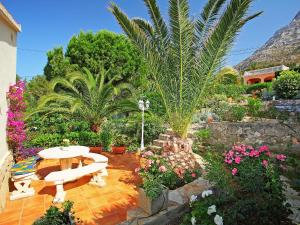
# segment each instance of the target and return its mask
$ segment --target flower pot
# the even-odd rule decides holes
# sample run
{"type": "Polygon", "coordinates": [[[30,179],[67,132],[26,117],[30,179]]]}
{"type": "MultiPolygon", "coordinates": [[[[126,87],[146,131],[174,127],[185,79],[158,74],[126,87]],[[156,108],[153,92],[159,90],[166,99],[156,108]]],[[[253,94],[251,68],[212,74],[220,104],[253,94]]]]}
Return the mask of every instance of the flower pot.
{"type": "Polygon", "coordinates": [[[124,154],[126,150],[126,147],[124,146],[112,146],[112,152],[116,154],[124,154]]]}
{"type": "Polygon", "coordinates": [[[99,155],[102,151],[102,147],[100,146],[95,147],[97,146],[90,146],[89,148],[91,153],[99,153],[99,155]]]}
{"type": "Polygon", "coordinates": [[[139,188],[138,190],[139,194],[138,199],[138,207],[139,207],[145,211],[148,215],[152,215],[157,213],[160,211],[167,209],[168,205],[168,189],[164,189],[160,196],[158,198],[154,199],[150,199],[146,194],[144,190],[145,189],[139,188]]]}

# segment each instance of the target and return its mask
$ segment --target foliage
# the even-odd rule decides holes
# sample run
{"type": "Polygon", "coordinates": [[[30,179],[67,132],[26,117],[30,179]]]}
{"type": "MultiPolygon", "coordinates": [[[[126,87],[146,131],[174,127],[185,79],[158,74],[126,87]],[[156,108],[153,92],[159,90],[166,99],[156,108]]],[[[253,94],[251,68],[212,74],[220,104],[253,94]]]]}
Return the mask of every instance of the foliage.
{"type": "Polygon", "coordinates": [[[105,126],[102,130],[100,134],[100,141],[104,150],[109,151],[111,147],[113,139],[113,135],[112,132],[111,132],[109,127],[105,126]]]}
{"type": "Polygon", "coordinates": [[[263,104],[261,100],[259,99],[252,98],[248,98],[248,114],[255,117],[260,117],[262,114],[262,110],[263,104]]]}
{"type": "Polygon", "coordinates": [[[144,57],[156,87],[162,97],[165,106],[168,122],[175,133],[182,137],[186,137],[189,125],[191,124],[193,115],[199,107],[199,104],[204,96],[208,85],[213,80],[215,73],[220,66],[223,58],[229,50],[237,34],[245,23],[260,14],[260,13],[244,18],[252,1],[250,0],[234,0],[227,4],[227,1],[223,0],[214,1],[210,0],[205,6],[200,16],[195,20],[190,19],[189,5],[187,0],[171,0],[169,3],[169,23],[165,22],[162,16],[155,0],[144,0],[145,4],[147,8],[153,23],[151,24],[142,19],[129,19],[127,15],[121,11],[118,6],[112,3],[110,9],[126,34],[137,47],[144,57]]]}
{"type": "Polygon", "coordinates": [[[256,224],[260,225],[277,224],[291,224],[287,218],[289,211],[286,205],[284,205],[285,199],[283,192],[283,185],[279,175],[279,168],[286,158],[283,154],[273,155],[267,146],[262,146],[256,149],[251,146],[241,145],[231,147],[233,148],[225,153],[225,159],[220,155],[209,153],[206,158],[208,163],[207,168],[208,172],[206,177],[214,183],[218,191],[217,201],[216,204],[224,218],[225,224],[239,225],[241,224],[245,225],[256,224]]]}
{"type": "Polygon", "coordinates": [[[153,91],[147,91],[142,94],[142,98],[139,98],[145,100],[149,100],[150,104],[150,106],[148,110],[150,113],[154,114],[159,117],[164,119],[166,112],[164,105],[163,100],[160,95],[159,92],[153,91]]]}
{"type": "Polygon", "coordinates": [[[230,121],[234,122],[237,121],[241,121],[244,117],[246,113],[246,109],[242,106],[235,104],[230,104],[226,102],[220,101],[222,102],[219,102],[213,106],[212,111],[219,116],[221,120],[226,121],[230,121]]]}
{"type": "Polygon", "coordinates": [[[231,67],[224,67],[217,73],[216,78],[215,78],[218,83],[226,85],[231,84],[240,84],[241,80],[241,76],[240,78],[238,71],[231,67]]]}
{"type": "Polygon", "coordinates": [[[205,142],[210,138],[212,134],[211,135],[211,130],[209,129],[202,129],[198,130],[195,134],[196,139],[197,137],[197,141],[202,142],[202,143],[205,142]]]}
{"type": "Polygon", "coordinates": [[[25,83],[22,81],[18,81],[15,85],[10,85],[9,90],[7,94],[8,103],[9,103],[8,107],[7,118],[7,129],[6,127],[7,139],[8,145],[14,156],[14,160],[17,160],[21,158],[20,152],[23,147],[23,143],[26,138],[24,118],[24,113],[26,108],[24,99],[25,83]]]}
{"type": "Polygon", "coordinates": [[[62,142],[63,137],[59,134],[49,134],[45,133],[47,134],[40,134],[30,140],[26,141],[24,145],[28,148],[35,147],[47,148],[49,147],[60,146],[62,142]]]}
{"type": "Polygon", "coordinates": [[[164,157],[160,155],[155,155],[152,151],[148,151],[143,153],[142,157],[143,161],[141,168],[137,168],[136,170],[143,179],[143,184],[142,186],[146,194],[149,198],[154,199],[158,197],[162,192],[164,188],[174,189],[192,181],[197,178],[201,175],[199,170],[191,171],[187,171],[177,170],[171,167],[171,165],[166,161],[164,157]]]}
{"type": "Polygon", "coordinates": [[[60,77],[65,77],[65,75],[75,69],[73,65],[73,70],[70,62],[68,57],[67,59],[64,55],[62,46],[57,48],[55,48],[47,53],[47,63],[45,67],[44,68],[44,74],[47,80],[49,81],[55,78],[60,77]]]}
{"type": "Polygon", "coordinates": [[[199,224],[208,225],[223,224],[223,220],[221,216],[219,214],[218,206],[216,206],[217,201],[216,197],[210,194],[214,192],[212,190],[207,190],[202,192],[202,197],[200,196],[196,196],[192,195],[190,201],[191,212],[185,215],[183,221],[181,225],[190,225],[190,224],[194,225],[199,224]],[[219,217],[219,220],[216,219],[219,217]]]}
{"type": "Polygon", "coordinates": [[[114,80],[116,80],[119,76],[112,76],[108,82],[104,82],[110,76],[108,72],[103,69],[102,68],[100,76],[96,76],[90,73],[87,69],[83,69],[83,72],[73,72],[66,75],[66,78],[57,78],[52,80],[51,84],[53,92],[41,98],[36,109],[33,113],[40,113],[44,115],[47,115],[55,113],[60,113],[71,118],[75,118],[79,120],[83,120],[89,122],[91,129],[96,132],[99,132],[104,121],[114,113],[137,110],[136,104],[124,98],[130,94],[129,88],[133,88],[128,83],[124,83],[117,85],[113,85],[114,80]]]}
{"type": "Polygon", "coordinates": [[[122,81],[138,81],[145,73],[145,67],[142,58],[136,49],[126,37],[126,36],[114,33],[106,30],[103,30],[96,33],[88,32],[81,32],[77,35],[72,37],[67,46],[66,55],[72,65],[76,65],[80,68],[86,67],[93,74],[100,74],[103,66],[105,70],[109,71],[111,77],[107,77],[107,81],[112,77],[118,76],[118,79],[113,82],[122,81]],[[102,65],[98,62],[102,62],[102,65]]]}
{"type": "Polygon", "coordinates": [[[246,93],[248,94],[252,94],[253,92],[262,91],[264,89],[270,90],[272,87],[272,82],[266,82],[264,83],[260,83],[249,85],[246,86],[246,93]]]}
{"type": "MultiPolygon", "coordinates": [[[[73,206],[73,202],[69,201],[65,201],[62,205],[62,207],[60,210],[58,207],[54,206],[50,206],[47,210],[44,216],[43,216],[34,222],[33,225],[66,225],[75,224],[75,219],[74,213],[72,210],[73,206]]],[[[81,222],[80,219],[79,220],[78,217],[76,222],[79,223],[81,222]]]]}
{"type": "Polygon", "coordinates": [[[226,85],[222,84],[216,84],[214,88],[210,89],[212,90],[214,95],[218,94],[219,95],[224,95],[228,97],[226,98],[232,97],[230,98],[236,99],[240,99],[242,94],[245,94],[245,86],[241,85],[231,84],[226,85]]]}
{"type": "Polygon", "coordinates": [[[39,75],[34,77],[30,80],[31,81],[26,82],[26,90],[25,95],[24,95],[27,107],[27,111],[31,111],[30,110],[35,108],[38,101],[41,97],[50,93],[51,92],[50,83],[46,78],[45,76],[39,75]]]}
{"type": "Polygon", "coordinates": [[[113,139],[113,145],[116,146],[129,146],[127,145],[131,142],[130,141],[128,136],[123,134],[124,135],[120,134],[116,134],[113,139]]]}
{"type": "Polygon", "coordinates": [[[282,71],[281,73],[280,71],[280,76],[275,80],[274,85],[274,89],[278,97],[285,99],[291,99],[296,97],[300,92],[300,73],[299,73],[295,71],[282,71]]]}
{"type": "MultiPolygon", "coordinates": [[[[110,129],[114,130],[115,133],[119,135],[125,135],[130,138],[129,139],[130,143],[128,144],[131,145],[135,148],[139,146],[141,135],[141,125],[142,119],[140,114],[131,114],[131,115],[125,118],[120,118],[111,120],[110,123],[110,129]]],[[[160,133],[164,133],[165,129],[163,125],[163,121],[157,116],[152,114],[145,114],[144,133],[144,141],[145,145],[149,144],[158,137],[160,133]]]]}

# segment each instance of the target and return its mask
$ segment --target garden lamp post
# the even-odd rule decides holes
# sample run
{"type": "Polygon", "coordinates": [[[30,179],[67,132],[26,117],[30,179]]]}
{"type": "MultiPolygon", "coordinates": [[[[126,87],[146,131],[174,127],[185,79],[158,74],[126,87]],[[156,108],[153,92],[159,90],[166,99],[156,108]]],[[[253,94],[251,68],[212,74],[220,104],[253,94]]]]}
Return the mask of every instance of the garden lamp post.
{"type": "Polygon", "coordinates": [[[142,112],[142,127],[141,142],[141,148],[140,148],[142,152],[144,149],[144,111],[148,109],[150,104],[150,103],[147,99],[145,103],[143,100],[139,100],[138,104],[139,108],[142,112]]]}

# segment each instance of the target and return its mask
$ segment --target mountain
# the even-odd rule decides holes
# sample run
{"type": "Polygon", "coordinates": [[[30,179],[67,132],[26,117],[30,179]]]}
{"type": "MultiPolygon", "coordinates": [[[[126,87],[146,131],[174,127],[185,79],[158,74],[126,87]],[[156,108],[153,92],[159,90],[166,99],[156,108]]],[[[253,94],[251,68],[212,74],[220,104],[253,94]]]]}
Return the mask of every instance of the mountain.
{"type": "Polygon", "coordinates": [[[252,55],[235,66],[235,68],[241,71],[252,69],[257,69],[270,66],[275,66],[283,64],[289,66],[293,65],[300,64],[300,10],[290,23],[290,24],[278,30],[262,47],[255,51],[252,55]]]}

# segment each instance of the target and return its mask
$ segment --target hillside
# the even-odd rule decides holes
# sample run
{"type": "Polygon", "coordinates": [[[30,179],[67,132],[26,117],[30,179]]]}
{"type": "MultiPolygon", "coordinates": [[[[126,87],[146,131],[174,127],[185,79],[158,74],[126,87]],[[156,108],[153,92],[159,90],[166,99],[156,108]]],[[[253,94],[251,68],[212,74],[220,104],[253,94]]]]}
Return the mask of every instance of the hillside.
{"type": "Polygon", "coordinates": [[[282,64],[289,66],[297,64],[300,64],[300,10],[290,24],[278,30],[262,47],[255,51],[252,55],[235,66],[236,69],[243,71],[249,69],[255,69],[264,67],[269,66],[274,66],[282,64]]]}

